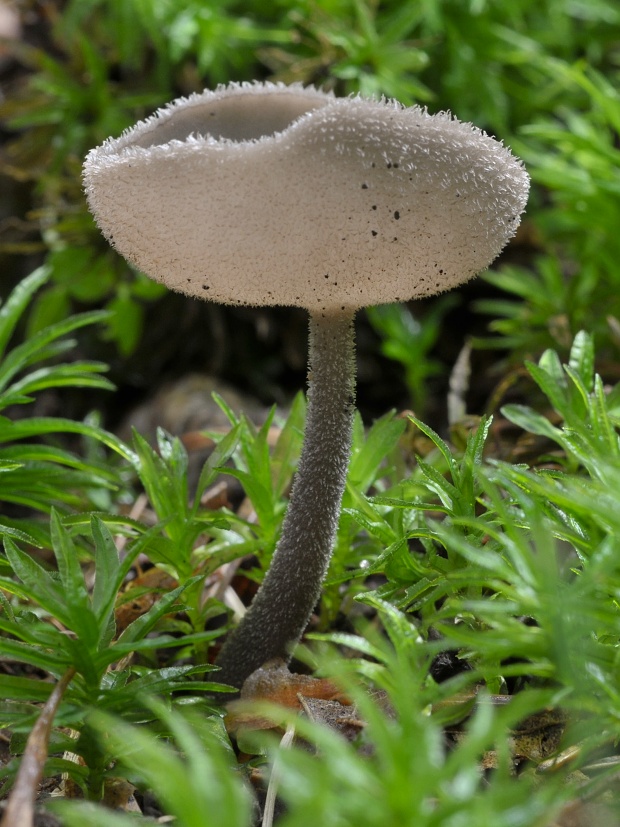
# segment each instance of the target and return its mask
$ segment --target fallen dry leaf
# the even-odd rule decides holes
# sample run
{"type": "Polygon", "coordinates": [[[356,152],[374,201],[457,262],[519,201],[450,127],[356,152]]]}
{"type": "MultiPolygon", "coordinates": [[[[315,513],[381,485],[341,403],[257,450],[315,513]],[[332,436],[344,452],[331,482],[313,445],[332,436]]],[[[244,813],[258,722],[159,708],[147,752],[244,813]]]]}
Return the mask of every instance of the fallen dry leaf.
{"type": "Polygon", "coordinates": [[[163,570],[153,567],[140,575],[129,583],[123,595],[123,600],[117,608],[115,614],[116,627],[118,636],[134,621],[149,610],[160,598],[163,592],[169,591],[178,585],[174,579],[163,570]],[[135,591],[135,597],[131,595],[135,591]]]}
{"type": "Polygon", "coordinates": [[[240,729],[270,729],[276,726],[273,721],[257,714],[249,706],[250,702],[262,701],[271,703],[294,710],[303,710],[303,703],[301,699],[318,699],[326,701],[338,701],[344,705],[351,704],[341,689],[329,680],[290,672],[282,660],[274,660],[264,665],[249,676],[242,687],[239,700],[231,701],[227,706],[226,727],[232,734],[240,729]]]}

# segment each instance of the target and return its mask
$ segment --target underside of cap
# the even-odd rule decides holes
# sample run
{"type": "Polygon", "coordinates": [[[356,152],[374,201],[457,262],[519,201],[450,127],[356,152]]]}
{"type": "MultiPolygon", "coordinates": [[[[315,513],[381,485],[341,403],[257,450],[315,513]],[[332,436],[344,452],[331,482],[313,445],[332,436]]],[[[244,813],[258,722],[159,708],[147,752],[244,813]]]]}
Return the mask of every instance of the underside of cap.
{"type": "Polygon", "coordinates": [[[150,117],[126,131],[117,141],[111,142],[117,151],[125,146],[148,148],[174,141],[184,141],[190,136],[208,136],[213,140],[238,142],[259,140],[284,130],[301,116],[334,100],[334,95],[298,84],[244,83],[218,87],[215,91],[209,90],[173,101],[150,117]]]}
{"type": "Polygon", "coordinates": [[[243,83],[179,101],[89,154],[83,170],[89,205],[104,234],[127,259],[150,276],[177,291],[228,304],[303,306],[313,312],[334,312],[440,293],[474,276],[495,258],[516,230],[527,199],[530,181],[521,163],[496,140],[444,113],[432,116],[419,107],[404,108],[394,102],[344,98],[296,86],[243,83]]]}

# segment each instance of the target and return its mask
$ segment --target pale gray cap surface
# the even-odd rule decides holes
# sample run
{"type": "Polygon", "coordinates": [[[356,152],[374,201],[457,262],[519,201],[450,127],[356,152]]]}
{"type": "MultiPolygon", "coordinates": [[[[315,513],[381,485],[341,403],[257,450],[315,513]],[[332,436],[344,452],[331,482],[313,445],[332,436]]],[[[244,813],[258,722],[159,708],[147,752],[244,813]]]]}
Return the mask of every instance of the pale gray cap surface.
{"type": "Polygon", "coordinates": [[[303,306],[311,311],[334,312],[435,294],[460,284],[488,266],[515,232],[527,200],[530,179],[521,163],[500,142],[444,113],[430,115],[420,107],[404,108],[392,101],[340,98],[311,88],[257,83],[227,86],[175,101],[152,117],[90,152],[84,164],[84,179],[89,205],[102,232],[128,261],[173,290],[227,304],[303,306]]]}

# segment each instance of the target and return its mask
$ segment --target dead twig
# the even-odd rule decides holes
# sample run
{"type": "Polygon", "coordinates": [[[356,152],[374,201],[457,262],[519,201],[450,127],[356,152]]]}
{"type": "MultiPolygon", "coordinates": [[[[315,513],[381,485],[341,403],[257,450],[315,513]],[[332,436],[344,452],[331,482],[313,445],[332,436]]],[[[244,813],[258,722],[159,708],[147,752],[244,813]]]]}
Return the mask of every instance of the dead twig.
{"type": "Polygon", "coordinates": [[[53,721],[62,698],[76,671],[73,667],[68,669],[58,682],[42,708],[41,712],[28,738],[26,746],[13,788],[9,797],[0,827],[34,827],[34,807],[39,784],[41,780],[48,753],[48,747],[53,721]]]}

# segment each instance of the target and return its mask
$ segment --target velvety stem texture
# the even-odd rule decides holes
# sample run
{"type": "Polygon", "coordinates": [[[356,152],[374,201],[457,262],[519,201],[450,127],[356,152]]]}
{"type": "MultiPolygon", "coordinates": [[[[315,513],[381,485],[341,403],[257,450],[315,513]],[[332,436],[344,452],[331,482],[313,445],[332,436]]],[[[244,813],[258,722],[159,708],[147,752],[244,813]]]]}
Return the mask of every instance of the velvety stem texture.
{"type": "Polygon", "coordinates": [[[317,601],[332,553],[350,456],[353,415],[355,408],[355,366],[353,312],[337,314],[315,314],[310,316],[308,391],[308,404],[304,443],[280,539],[267,574],[248,611],[236,629],[231,633],[216,662],[222,669],[217,675],[218,681],[240,687],[248,676],[268,660],[279,657],[289,660],[291,648],[299,641],[317,601]]]}

